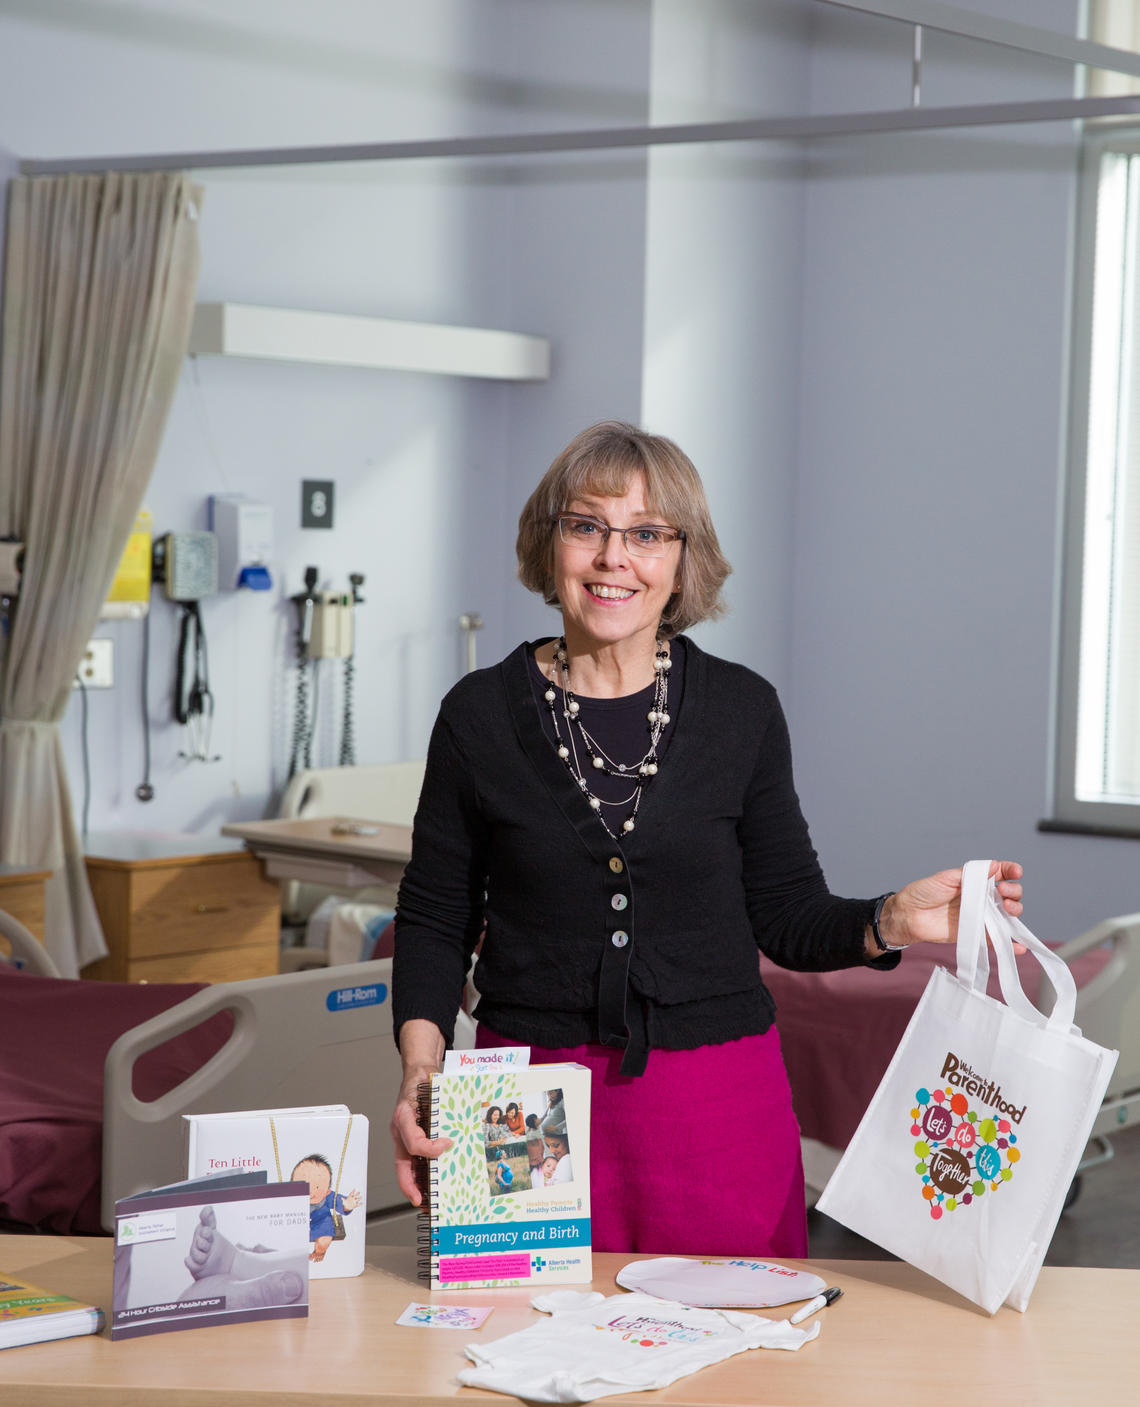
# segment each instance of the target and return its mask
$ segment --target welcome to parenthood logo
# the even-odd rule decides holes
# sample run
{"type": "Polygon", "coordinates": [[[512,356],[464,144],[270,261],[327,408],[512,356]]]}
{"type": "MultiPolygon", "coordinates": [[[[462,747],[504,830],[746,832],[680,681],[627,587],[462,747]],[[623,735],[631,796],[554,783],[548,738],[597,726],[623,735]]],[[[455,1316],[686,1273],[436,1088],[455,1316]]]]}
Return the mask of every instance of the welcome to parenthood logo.
{"type": "Polygon", "coordinates": [[[1027,1106],[1018,1107],[1006,1098],[997,1082],[977,1073],[956,1055],[948,1051],[940,1075],[941,1086],[932,1090],[919,1088],[910,1113],[914,1150],[919,1159],[915,1169],[922,1182],[922,1192],[934,1220],[996,1190],[1012,1179],[1014,1167],[1021,1159],[1013,1126],[1022,1122],[1027,1106]],[[973,1099],[999,1113],[996,1119],[971,1107],[973,1099]]]}

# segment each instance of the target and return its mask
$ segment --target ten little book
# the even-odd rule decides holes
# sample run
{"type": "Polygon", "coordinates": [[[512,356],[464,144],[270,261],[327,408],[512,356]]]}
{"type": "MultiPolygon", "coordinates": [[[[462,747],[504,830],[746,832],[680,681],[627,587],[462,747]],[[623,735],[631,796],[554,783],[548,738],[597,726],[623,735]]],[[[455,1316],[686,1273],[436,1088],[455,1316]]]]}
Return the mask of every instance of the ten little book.
{"type": "Polygon", "coordinates": [[[313,1107],[186,1115],[188,1176],[194,1177],[241,1169],[264,1171],[271,1182],[303,1181],[309,1188],[310,1275],[315,1279],[359,1275],[364,1269],[368,1134],[368,1118],[352,1114],[344,1104],[313,1107]]]}
{"type": "Polygon", "coordinates": [[[421,1235],[421,1274],[435,1288],[469,1288],[534,1284],[542,1282],[580,1283],[591,1281],[589,1158],[590,1112],[590,1073],[584,1066],[572,1064],[483,1069],[473,1073],[437,1074],[421,1088],[420,1122],[431,1137],[450,1137],[453,1147],[425,1166],[424,1226],[421,1235]]]}

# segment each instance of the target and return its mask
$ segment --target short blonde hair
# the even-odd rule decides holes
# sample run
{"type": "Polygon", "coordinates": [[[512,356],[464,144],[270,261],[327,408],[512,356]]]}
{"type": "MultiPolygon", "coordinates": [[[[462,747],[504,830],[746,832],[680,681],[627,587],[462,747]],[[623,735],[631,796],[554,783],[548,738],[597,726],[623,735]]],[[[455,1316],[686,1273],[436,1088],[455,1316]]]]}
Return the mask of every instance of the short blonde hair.
{"type": "Polygon", "coordinates": [[[527,588],[541,595],[548,605],[558,606],[553,573],[553,543],[556,517],[582,496],[623,497],[637,473],[644,475],[647,507],[686,535],[681,554],[680,589],[670,596],[661,617],[661,633],[669,637],[722,614],[726,610],[720,591],[731,569],[720,548],[701,480],[689,457],[672,441],[620,421],[603,421],[583,431],[558,455],[526,503],[521,514],[516,548],[519,578],[527,588]]]}

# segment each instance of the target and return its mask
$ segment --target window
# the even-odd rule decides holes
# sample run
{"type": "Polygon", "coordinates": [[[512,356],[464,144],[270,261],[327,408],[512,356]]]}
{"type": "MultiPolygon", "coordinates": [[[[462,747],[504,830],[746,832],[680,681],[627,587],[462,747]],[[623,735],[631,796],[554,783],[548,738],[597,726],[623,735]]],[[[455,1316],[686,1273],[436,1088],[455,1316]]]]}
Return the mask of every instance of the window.
{"type": "Polygon", "coordinates": [[[1058,823],[1140,833],[1140,131],[1116,129],[1088,144],[1075,324],[1070,486],[1061,643],[1061,685],[1053,813],[1058,823]]]}

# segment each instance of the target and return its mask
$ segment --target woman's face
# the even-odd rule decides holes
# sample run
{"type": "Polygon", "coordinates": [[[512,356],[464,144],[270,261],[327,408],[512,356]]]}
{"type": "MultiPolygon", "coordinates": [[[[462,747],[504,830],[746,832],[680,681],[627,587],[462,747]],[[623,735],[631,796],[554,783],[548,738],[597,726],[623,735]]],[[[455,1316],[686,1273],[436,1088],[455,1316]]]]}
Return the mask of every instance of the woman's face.
{"type": "Polygon", "coordinates": [[[492,1107],[489,1112],[488,1116],[488,1120],[491,1124],[496,1125],[500,1123],[502,1116],[501,1110],[496,1107],[492,1107]]]}
{"type": "Polygon", "coordinates": [[[566,1140],[556,1135],[549,1135],[546,1139],[546,1145],[550,1155],[558,1160],[567,1155],[567,1149],[566,1140]]]}
{"type": "MultiPolygon", "coordinates": [[[[679,585],[681,542],[673,542],[662,557],[631,556],[622,537],[616,531],[585,546],[565,544],[555,529],[553,571],[556,592],[562,609],[565,636],[571,649],[588,650],[642,639],[652,646],[665,605],[679,585]]],[[[626,493],[620,497],[581,496],[567,505],[566,511],[597,518],[612,528],[623,528],[652,523],[672,527],[646,505],[644,475],[632,476],[626,493]]]]}

